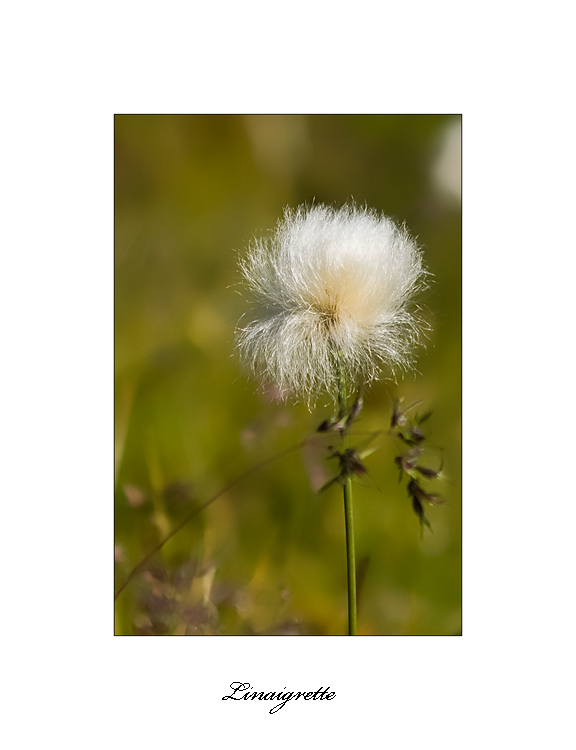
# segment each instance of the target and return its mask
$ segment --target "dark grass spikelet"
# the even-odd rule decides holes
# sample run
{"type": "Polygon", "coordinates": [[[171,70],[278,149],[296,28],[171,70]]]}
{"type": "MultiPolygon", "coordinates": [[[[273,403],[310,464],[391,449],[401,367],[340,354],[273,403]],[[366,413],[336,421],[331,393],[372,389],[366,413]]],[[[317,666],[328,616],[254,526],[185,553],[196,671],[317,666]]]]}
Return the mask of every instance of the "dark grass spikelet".
{"type": "Polygon", "coordinates": [[[406,478],[408,482],[407,491],[412,503],[412,507],[422,526],[426,526],[432,530],[424,510],[425,505],[440,505],[443,501],[437,493],[431,492],[422,485],[422,481],[432,481],[441,477],[442,465],[437,469],[420,465],[419,462],[424,453],[426,436],[421,427],[422,423],[431,416],[430,410],[421,416],[416,413],[411,417],[407,416],[407,411],[417,404],[403,409],[401,398],[394,403],[391,418],[391,432],[408,448],[394,459],[399,471],[399,482],[406,478]]]}
{"type": "MultiPolygon", "coordinates": [[[[337,458],[339,465],[339,474],[331,479],[321,487],[320,492],[337,483],[344,484],[347,478],[361,477],[368,472],[364,465],[362,451],[356,448],[344,448],[340,451],[330,445],[328,448],[329,454],[328,458],[337,458]]],[[[317,429],[317,433],[338,432],[341,438],[345,436],[352,425],[358,418],[363,406],[363,401],[360,393],[355,399],[351,406],[345,403],[341,405],[338,416],[324,420],[317,429]]]]}

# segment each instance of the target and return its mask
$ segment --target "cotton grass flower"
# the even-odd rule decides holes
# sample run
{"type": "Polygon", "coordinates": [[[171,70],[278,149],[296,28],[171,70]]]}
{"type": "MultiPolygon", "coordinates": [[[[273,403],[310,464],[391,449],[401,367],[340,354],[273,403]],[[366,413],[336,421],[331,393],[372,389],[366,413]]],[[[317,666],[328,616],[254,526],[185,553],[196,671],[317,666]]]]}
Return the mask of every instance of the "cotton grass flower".
{"type": "Polygon", "coordinates": [[[420,342],[425,325],[412,299],[426,284],[427,273],[424,267],[421,250],[405,229],[379,212],[352,204],[336,209],[323,205],[286,209],[272,236],[254,240],[241,264],[241,271],[252,296],[253,309],[243,319],[237,333],[237,342],[243,362],[266,385],[275,385],[283,398],[290,396],[313,402],[323,390],[336,398],[343,379],[350,386],[364,384],[382,376],[406,369],[413,364],[415,346],[420,342]]]}

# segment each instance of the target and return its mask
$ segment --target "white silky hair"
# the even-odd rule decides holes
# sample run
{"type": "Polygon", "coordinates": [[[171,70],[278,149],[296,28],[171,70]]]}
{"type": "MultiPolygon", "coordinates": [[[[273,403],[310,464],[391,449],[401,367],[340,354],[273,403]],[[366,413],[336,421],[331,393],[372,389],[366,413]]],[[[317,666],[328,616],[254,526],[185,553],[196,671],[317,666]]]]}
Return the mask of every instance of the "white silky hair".
{"type": "Polygon", "coordinates": [[[275,385],[282,398],[301,398],[310,405],[324,391],[336,399],[339,386],[339,369],[349,387],[367,383],[386,374],[410,368],[414,361],[414,350],[427,326],[412,299],[425,286],[428,273],[424,267],[421,250],[405,229],[377,211],[348,204],[339,209],[321,205],[286,208],[272,236],[254,240],[240,266],[246,284],[251,293],[252,310],[242,318],[236,333],[236,339],[243,362],[265,386],[275,385]]]}

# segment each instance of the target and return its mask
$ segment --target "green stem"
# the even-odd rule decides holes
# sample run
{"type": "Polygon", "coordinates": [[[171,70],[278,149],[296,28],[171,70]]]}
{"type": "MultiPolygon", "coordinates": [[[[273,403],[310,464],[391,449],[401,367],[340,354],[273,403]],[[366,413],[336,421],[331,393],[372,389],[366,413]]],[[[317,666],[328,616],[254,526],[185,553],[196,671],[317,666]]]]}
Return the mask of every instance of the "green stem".
{"type": "MultiPolygon", "coordinates": [[[[357,617],[355,548],[354,538],[352,485],[351,478],[347,476],[343,485],[344,508],[345,518],[347,566],[348,604],[348,635],[356,635],[357,617]]],[[[340,352],[337,361],[339,418],[343,417],[345,412],[347,396],[345,379],[342,370],[340,356],[340,352]]],[[[345,431],[341,431],[344,451],[348,448],[348,441],[345,431]]]]}
{"type": "Polygon", "coordinates": [[[351,477],[347,477],[343,487],[345,518],[346,534],[347,564],[348,590],[348,635],[356,635],[357,613],[356,588],[355,547],[354,541],[353,518],[352,487],[351,477]]]}

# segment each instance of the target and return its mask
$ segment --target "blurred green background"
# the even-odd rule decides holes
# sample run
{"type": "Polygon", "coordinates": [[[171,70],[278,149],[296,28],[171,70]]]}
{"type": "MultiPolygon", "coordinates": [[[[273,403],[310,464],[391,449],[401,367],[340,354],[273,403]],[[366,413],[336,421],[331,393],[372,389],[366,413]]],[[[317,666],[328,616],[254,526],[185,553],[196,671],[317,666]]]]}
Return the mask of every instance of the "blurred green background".
{"type": "MultiPolygon", "coordinates": [[[[437,468],[443,458],[445,478],[433,487],[447,502],[426,510],[434,531],[421,530],[394,462],[399,446],[386,434],[374,441],[380,448],[366,460],[370,475],[355,485],[356,547],[360,579],[359,634],[448,635],[461,633],[461,285],[460,116],[435,115],[184,115],[115,117],[115,588],[120,585],[137,562],[198,505],[252,466],[311,434],[332,411],[327,403],[311,413],[303,405],[277,404],[258,393],[257,385],[242,372],[234,348],[234,329],[245,307],[236,262],[253,236],[271,231],[285,207],[313,201],[339,205],[352,198],[405,223],[421,245],[435,284],[420,299],[433,326],[427,348],[419,353],[417,375],[409,374],[399,383],[381,382],[369,389],[358,431],[388,429],[392,400],[397,395],[434,413],[424,425],[429,436],[426,463],[437,468]]],[[[200,513],[153,558],[117,598],[115,622],[117,634],[345,634],[347,625],[346,567],[342,494],[337,486],[319,495],[316,489],[336,472],[322,448],[298,450],[244,479],[200,513]]]]}

